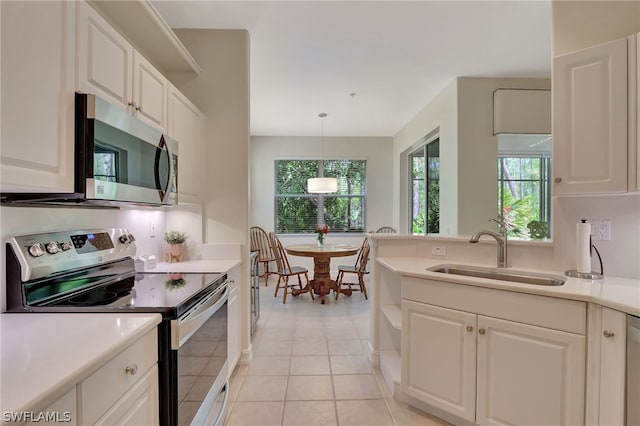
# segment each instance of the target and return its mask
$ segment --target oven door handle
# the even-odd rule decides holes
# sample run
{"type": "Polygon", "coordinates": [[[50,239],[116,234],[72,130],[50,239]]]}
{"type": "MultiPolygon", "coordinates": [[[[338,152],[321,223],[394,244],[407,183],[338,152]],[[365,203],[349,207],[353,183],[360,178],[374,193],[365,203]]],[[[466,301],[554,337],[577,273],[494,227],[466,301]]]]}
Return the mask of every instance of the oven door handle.
{"type": "Polygon", "coordinates": [[[177,350],[213,315],[227,302],[227,283],[225,283],[201,301],[177,320],[171,320],[171,346],[172,350],[177,350]]]}

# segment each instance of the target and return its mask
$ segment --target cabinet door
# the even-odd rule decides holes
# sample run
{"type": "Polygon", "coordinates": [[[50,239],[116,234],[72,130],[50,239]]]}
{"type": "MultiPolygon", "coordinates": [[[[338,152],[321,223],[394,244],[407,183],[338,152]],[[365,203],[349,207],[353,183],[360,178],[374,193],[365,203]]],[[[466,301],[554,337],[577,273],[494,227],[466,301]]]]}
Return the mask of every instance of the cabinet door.
{"type": "Polygon", "coordinates": [[[97,425],[128,425],[135,426],[144,425],[153,426],[159,424],[159,407],[158,402],[159,398],[158,387],[158,372],[157,365],[154,365],[138,382],[99,419],[94,423],[97,425]]]}
{"type": "Polygon", "coordinates": [[[401,384],[403,392],[419,400],[452,413],[471,422],[475,420],[476,337],[475,333],[477,316],[469,313],[403,300],[402,305],[402,349],[401,384]]]}
{"type": "Polygon", "coordinates": [[[171,85],[169,89],[167,133],[178,142],[179,150],[178,181],[179,203],[200,203],[205,174],[203,130],[204,130],[204,118],[201,112],[181,92],[171,85]]]}
{"type": "Polygon", "coordinates": [[[584,405],[585,337],[580,335],[492,318],[478,316],[478,342],[477,365],[478,370],[476,423],[482,425],[572,425],[583,424],[584,405]]]}
{"type": "Polygon", "coordinates": [[[554,58],[553,63],[553,151],[554,195],[617,192],[627,192],[627,147],[628,143],[627,126],[627,39],[620,39],[615,41],[554,58]]]}
{"type": "Polygon", "coordinates": [[[600,356],[600,377],[599,420],[598,425],[624,425],[625,407],[625,375],[626,353],[626,314],[603,307],[602,312],[602,324],[600,336],[594,337],[601,339],[600,356]]]}
{"type": "Polygon", "coordinates": [[[74,385],[64,396],[61,397],[48,407],[40,412],[34,414],[38,416],[36,420],[26,423],[26,426],[53,426],[63,424],[70,426],[75,426],[79,424],[78,421],[76,405],[76,389],[74,385]],[[45,420],[40,419],[41,415],[45,420]]]}
{"type": "Polygon", "coordinates": [[[94,10],[87,3],[78,1],[77,40],[78,88],[82,91],[95,94],[125,109],[129,109],[132,103],[133,49],[129,42],[114,29],[94,10]]]}
{"type": "Polygon", "coordinates": [[[1,124],[0,128],[2,145],[0,156],[2,192],[72,192],[74,180],[74,144],[75,36],[75,16],[76,4],[72,2],[15,2],[1,1],[0,5],[2,21],[1,28],[1,124]]]}
{"type": "Polygon", "coordinates": [[[133,79],[133,95],[134,109],[138,118],[157,128],[162,132],[166,132],[168,80],[147,60],[138,52],[134,50],[133,61],[134,76],[133,79]]]}
{"type": "Polygon", "coordinates": [[[231,275],[230,288],[228,303],[228,360],[228,372],[230,378],[240,358],[241,352],[241,329],[239,289],[239,283],[238,268],[233,269],[236,273],[231,275]]]}

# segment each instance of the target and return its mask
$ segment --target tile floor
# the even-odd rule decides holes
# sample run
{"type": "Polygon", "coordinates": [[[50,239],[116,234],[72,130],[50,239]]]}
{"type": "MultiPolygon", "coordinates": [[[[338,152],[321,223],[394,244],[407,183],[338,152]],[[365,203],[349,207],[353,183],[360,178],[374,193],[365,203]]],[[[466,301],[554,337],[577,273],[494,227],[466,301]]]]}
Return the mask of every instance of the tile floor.
{"type": "Polygon", "coordinates": [[[388,425],[405,426],[421,425],[440,426],[447,424],[393,399],[379,372],[371,368],[367,354],[369,330],[369,302],[357,291],[350,298],[341,296],[337,302],[331,296],[325,305],[321,305],[318,298],[312,302],[308,293],[295,297],[288,296],[286,305],[282,305],[282,291],[275,299],[273,295],[276,279],[273,275],[267,288],[261,284],[260,301],[260,320],[253,338],[254,356],[249,365],[237,367],[231,379],[229,408],[226,426],[284,426],[297,425],[384,426],[388,425]]]}

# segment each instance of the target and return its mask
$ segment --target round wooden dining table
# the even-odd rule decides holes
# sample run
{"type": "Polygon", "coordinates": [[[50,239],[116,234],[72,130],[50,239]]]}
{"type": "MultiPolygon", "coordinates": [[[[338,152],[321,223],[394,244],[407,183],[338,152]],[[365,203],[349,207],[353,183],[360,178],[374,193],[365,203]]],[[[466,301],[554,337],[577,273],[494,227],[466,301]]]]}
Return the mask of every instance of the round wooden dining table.
{"type": "Polygon", "coordinates": [[[296,256],[309,257],[313,257],[314,261],[314,275],[308,286],[301,290],[293,291],[293,295],[311,291],[320,296],[321,304],[325,304],[325,295],[332,290],[348,295],[352,294],[350,289],[341,290],[338,286],[336,281],[331,279],[330,274],[330,261],[332,257],[343,257],[355,255],[358,251],[360,247],[342,244],[326,244],[322,247],[310,244],[297,244],[288,246],[286,248],[287,253],[296,256]]]}

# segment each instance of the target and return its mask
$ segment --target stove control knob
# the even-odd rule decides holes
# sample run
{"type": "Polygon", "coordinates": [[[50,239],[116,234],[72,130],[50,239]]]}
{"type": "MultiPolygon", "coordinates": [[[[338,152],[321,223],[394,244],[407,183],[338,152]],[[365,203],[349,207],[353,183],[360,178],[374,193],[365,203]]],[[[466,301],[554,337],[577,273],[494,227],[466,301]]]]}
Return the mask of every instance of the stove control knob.
{"type": "Polygon", "coordinates": [[[61,251],[60,248],[60,247],[57,242],[53,241],[46,244],[46,251],[50,254],[55,254],[61,251]]]}
{"type": "Polygon", "coordinates": [[[136,240],[133,234],[128,234],[128,235],[130,242],[135,242],[136,240]]]}
{"type": "Polygon", "coordinates": [[[28,247],[28,251],[30,255],[34,257],[38,257],[42,256],[45,252],[44,244],[40,243],[36,243],[28,247]]]}
{"type": "Polygon", "coordinates": [[[119,242],[123,244],[126,244],[131,242],[129,235],[125,234],[124,234],[119,237],[119,242]]]}
{"type": "Polygon", "coordinates": [[[72,246],[69,242],[63,241],[65,242],[60,242],[59,245],[62,250],[62,251],[66,251],[72,248],[72,246]]]}

